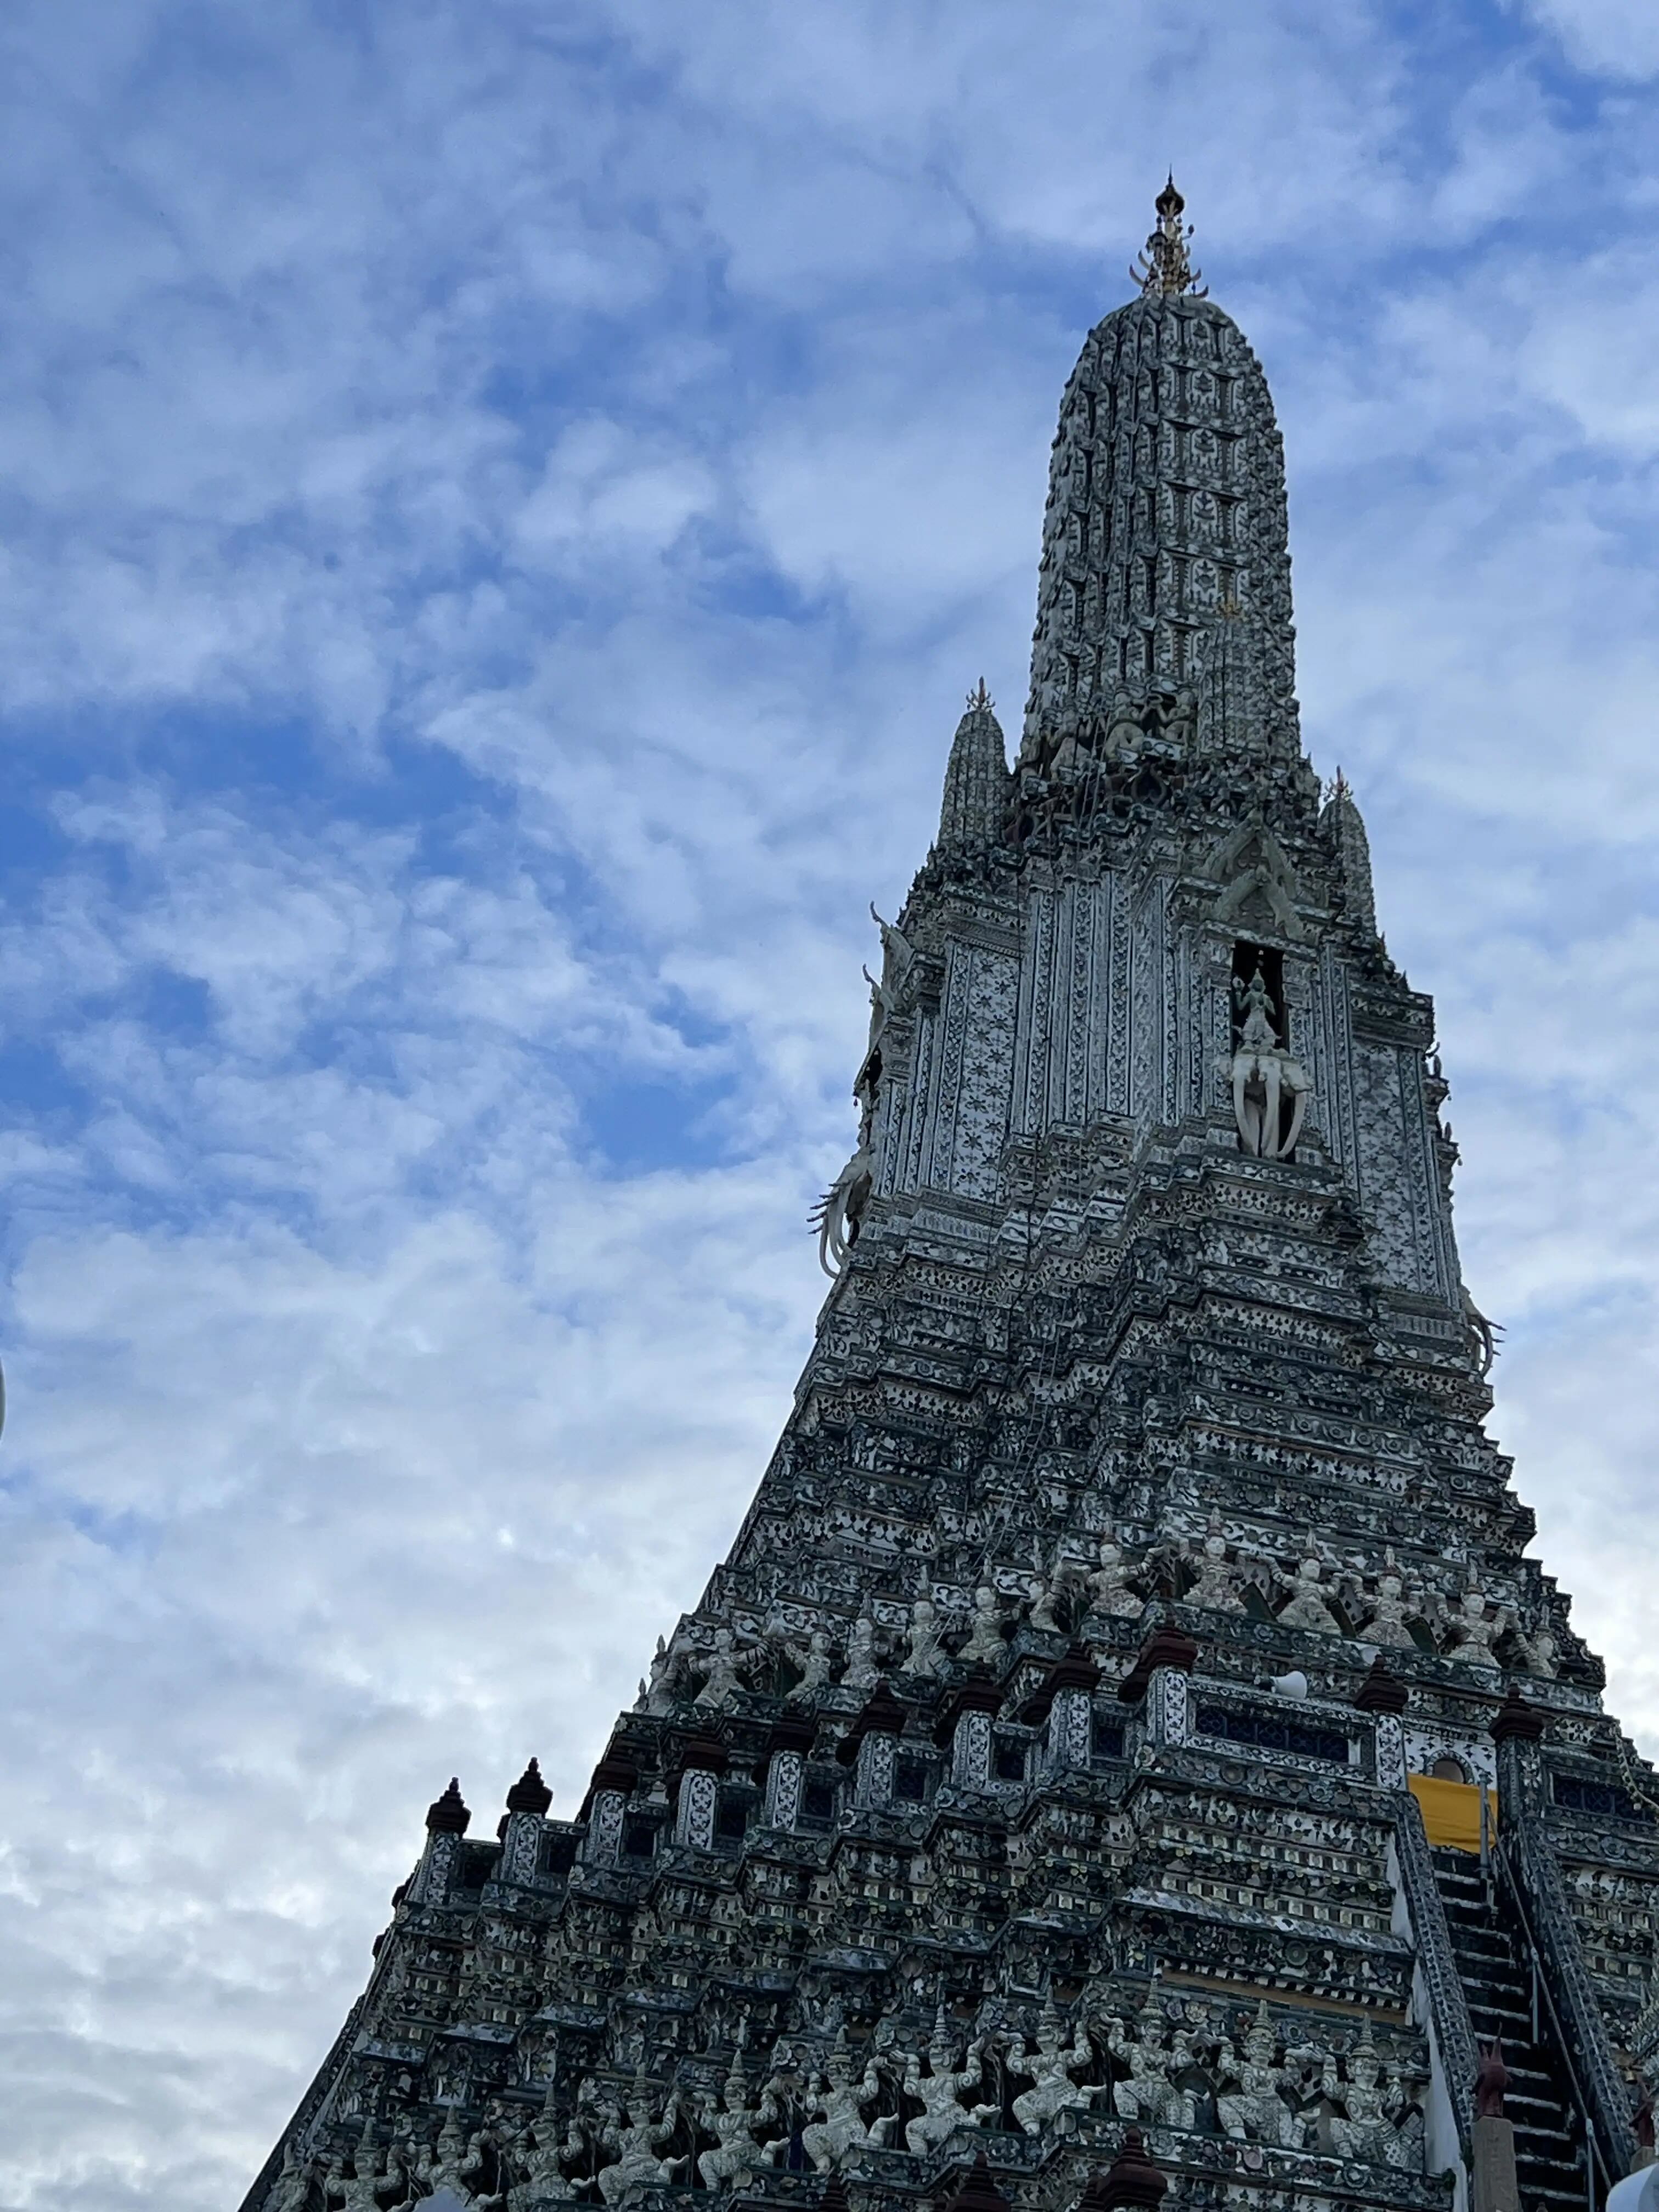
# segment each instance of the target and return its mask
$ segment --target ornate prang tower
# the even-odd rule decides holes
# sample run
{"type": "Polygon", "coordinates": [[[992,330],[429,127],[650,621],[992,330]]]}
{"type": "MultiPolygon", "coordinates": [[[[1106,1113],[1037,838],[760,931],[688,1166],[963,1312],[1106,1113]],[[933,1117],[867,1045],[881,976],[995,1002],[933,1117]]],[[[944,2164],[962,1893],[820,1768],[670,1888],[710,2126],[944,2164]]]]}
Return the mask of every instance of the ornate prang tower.
{"type": "Polygon", "coordinates": [[[1091,331],[1063,400],[1043,535],[1031,688],[1016,768],[981,684],[951,748],[939,837],[881,946],[854,1155],[821,1208],[821,1255],[835,1277],[789,1421],[730,1555],[659,1651],[569,1818],[556,1818],[533,1762],[478,1839],[454,1784],[435,1802],[363,1996],[247,2201],[248,2212],[386,2212],[422,2197],[526,2212],[563,2200],[694,2208],[693,2196],[872,2212],[939,2201],[1002,2212],[1171,2205],[1578,2212],[1638,2162],[1659,1878],[1653,1780],[1601,1706],[1601,1670],[1525,1547],[1534,1527],[1483,1427],[1492,1337],[1461,1281],[1431,1004],[1400,975],[1376,929],[1364,829],[1342,780],[1324,793],[1298,743],[1282,453],[1263,372],[1237,326],[1196,288],[1172,182],[1130,301],[1091,331]]]}

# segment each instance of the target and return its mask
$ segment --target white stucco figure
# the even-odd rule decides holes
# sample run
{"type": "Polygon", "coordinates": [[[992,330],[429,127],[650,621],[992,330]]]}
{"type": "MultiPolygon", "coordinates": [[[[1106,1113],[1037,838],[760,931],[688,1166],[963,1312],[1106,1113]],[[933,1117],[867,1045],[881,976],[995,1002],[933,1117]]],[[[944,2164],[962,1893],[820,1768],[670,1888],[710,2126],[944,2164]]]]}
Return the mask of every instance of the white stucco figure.
{"type": "Polygon", "coordinates": [[[957,1656],[969,1663],[991,1664],[1001,1660],[1006,1649],[996,1592],[989,1586],[981,1586],[975,1592],[973,1620],[969,1637],[957,1656]]]}

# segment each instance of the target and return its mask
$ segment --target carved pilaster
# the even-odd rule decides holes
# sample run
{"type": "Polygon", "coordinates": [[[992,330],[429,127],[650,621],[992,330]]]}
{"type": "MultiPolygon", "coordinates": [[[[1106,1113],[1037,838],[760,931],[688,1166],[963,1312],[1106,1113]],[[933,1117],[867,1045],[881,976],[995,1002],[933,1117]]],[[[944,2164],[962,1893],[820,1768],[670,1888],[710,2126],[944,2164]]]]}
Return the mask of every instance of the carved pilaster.
{"type": "Polygon", "coordinates": [[[1380,1787],[1396,1792],[1407,1789],[1407,1771],[1403,1726],[1398,1714],[1378,1713],[1375,1722],[1375,1759],[1376,1780],[1380,1787]]]}
{"type": "Polygon", "coordinates": [[[448,1896],[461,1851],[461,1838],[458,1835],[440,1832],[428,1834],[426,1846],[409,1887],[410,1902],[422,1904],[441,1903],[448,1896]]]}
{"type": "Polygon", "coordinates": [[[1050,1768],[1055,1771],[1087,1769],[1091,1753],[1092,1700],[1087,1690],[1077,1687],[1064,1687],[1056,1692],[1049,1711],[1048,1754],[1050,1768]]]}
{"type": "Polygon", "coordinates": [[[763,1814],[764,1825],[775,1829],[792,1830],[799,1818],[804,1773],[804,1760],[800,1752],[786,1749],[775,1752],[768,1767],[763,1814]]]}
{"type": "Polygon", "coordinates": [[[989,1788],[992,1735],[991,1714],[982,1710],[965,1710],[957,1716],[951,1739],[951,1782],[957,1788],[981,1791],[989,1788]]]}
{"type": "Polygon", "coordinates": [[[883,1731],[868,1731],[860,1741],[855,1773],[855,1801],[860,1808],[885,1808],[891,1802],[897,1738],[883,1731]]]}
{"type": "Polygon", "coordinates": [[[524,1810],[510,1812],[506,1820],[496,1880],[508,1883],[528,1884],[534,1880],[538,1868],[544,1822],[540,1814],[524,1810]]]}
{"type": "Polygon", "coordinates": [[[707,1767],[687,1765],[680,1774],[674,1833],[676,1843],[696,1850],[708,1850],[714,1844],[719,1792],[719,1776],[707,1767]]]}
{"type": "Polygon", "coordinates": [[[615,1789],[595,1790],[590,1800],[587,1834],[580,1854],[585,1863],[594,1865],[612,1865],[617,1862],[620,1850],[626,1795],[615,1789]]]}
{"type": "Polygon", "coordinates": [[[1161,1666],[1153,1669],[1146,1699],[1146,1741],[1153,1747],[1173,1747],[1186,1744],[1191,1729],[1188,1674],[1178,1667],[1161,1666]]]}
{"type": "Polygon", "coordinates": [[[447,1896],[462,1857],[464,1837],[470,1822],[470,1812],[461,1798],[457,1781],[453,1778],[442,1796],[429,1807],[426,1818],[427,1845],[410,1886],[411,1899],[422,1903],[442,1902],[447,1896]]]}

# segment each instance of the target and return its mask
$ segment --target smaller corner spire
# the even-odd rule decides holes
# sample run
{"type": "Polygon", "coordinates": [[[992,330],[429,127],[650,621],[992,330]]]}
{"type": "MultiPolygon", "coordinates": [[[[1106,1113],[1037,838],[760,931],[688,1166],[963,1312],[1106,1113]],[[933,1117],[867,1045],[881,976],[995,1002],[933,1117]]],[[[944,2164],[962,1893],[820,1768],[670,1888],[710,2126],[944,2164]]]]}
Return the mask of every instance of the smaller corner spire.
{"type": "Polygon", "coordinates": [[[1188,294],[1205,297],[1207,290],[1199,282],[1201,273],[1192,267],[1188,247],[1194,228],[1182,222],[1186,202],[1174,183],[1172,170],[1155,204],[1158,223],[1148,237],[1142,252],[1128,272],[1146,296],[1174,296],[1188,294]]]}
{"type": "Polygon", "coordinates": [[[537,1759],[532,1756],[529,1760],[524,1773],[507,1792],[506,1802],[508,1813],[526,1811],[544,1817],[550,1808],[552,1796],[541,1774],[537,1759]]]}
{"type": "Polygon", "coordinates": [[[429,1832],[465,1834],[471,1815],[461,1797],[457,1778],[452,1778],[447,1789],[428,1809],[425,1820],[429,1832]]]}
{"type": "Polygon", "coordinates": [[[967,694],[966,708],[959,720],[947,764],[936,851],[984,854],[1000,842],[1009,790],[1004,735],[995,716],[994,702],[981,676],[975,689],[967,694]]]}

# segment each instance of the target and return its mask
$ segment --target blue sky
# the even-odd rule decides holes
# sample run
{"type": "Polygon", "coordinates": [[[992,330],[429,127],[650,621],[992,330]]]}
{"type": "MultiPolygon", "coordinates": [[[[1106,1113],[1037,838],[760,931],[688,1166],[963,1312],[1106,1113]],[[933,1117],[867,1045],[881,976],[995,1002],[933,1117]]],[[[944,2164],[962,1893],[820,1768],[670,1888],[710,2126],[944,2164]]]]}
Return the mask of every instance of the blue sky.
{"type": "Polygon", "coordinates": [[[0,27],[0,1122],[9,1425],[0,1452],[0,1636],[9,1683],[0,1836],[0,2205],[196,2212],[235,2201],[356,1992],[427,1802],[457,1770],[483,1831],[532,1750],[571,1810],[612,1712],[732,1531],[786,1411],[822,1286],[804,1216],[849,1148],[872,896],[890,913],[927,846],[960,696],[981,676],[1018,720],[1048,442],[1060,388],[1088,325],[1116,302],[1172,162],[1210,283],[1264,358],[1286,437],[1306,738],[1365,808],[1390,949],[1439,1005],[1470,1282],[1508,1332],[1495,1425],[1626,1716],[1659,1746],[1649,1601],[1659,1353],[1659,644],[1658,14],[1648,0],[1213,4],[592,4],[19,0],[0,27]]]}

